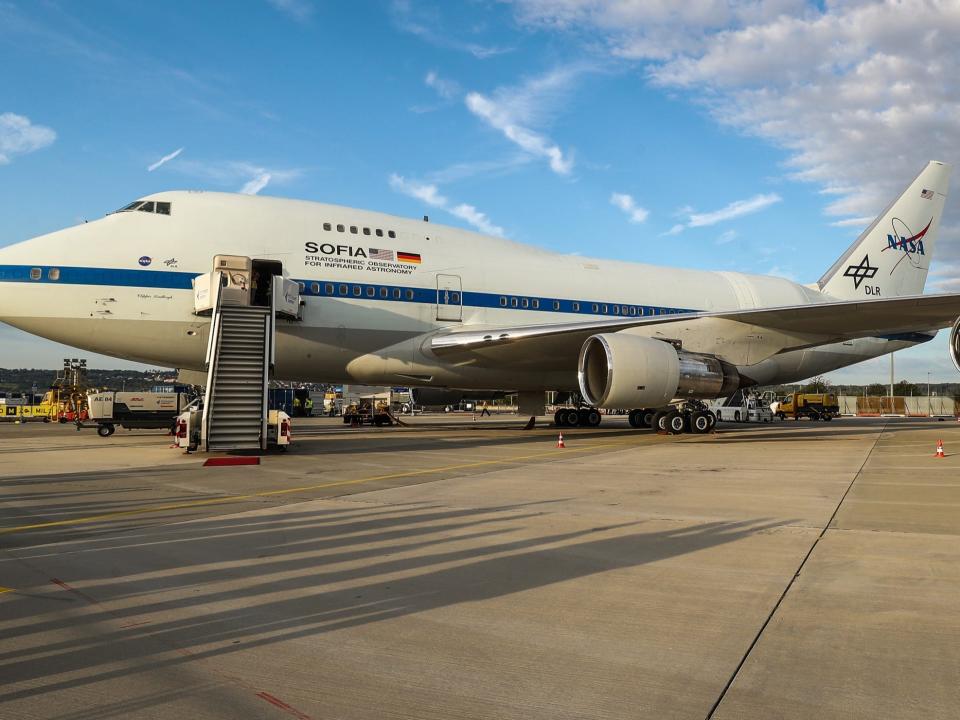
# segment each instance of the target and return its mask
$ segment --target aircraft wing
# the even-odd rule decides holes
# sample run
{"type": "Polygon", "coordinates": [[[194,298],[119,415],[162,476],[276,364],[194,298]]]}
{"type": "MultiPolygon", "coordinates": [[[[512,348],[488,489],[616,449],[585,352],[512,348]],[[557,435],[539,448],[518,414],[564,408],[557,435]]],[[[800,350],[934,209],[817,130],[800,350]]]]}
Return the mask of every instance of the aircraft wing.
{"type": "MultiPolygon", "coordinates": [[[[592,335],[603,332],[615,332],[629,328],[703,322],[712,319],[731,321],[763,330],[778,331],[795,339],[777,352],[864,337],[886,336],[935,330],[950,326],[960,315],[960,293],[900,297],[858,301],[839,301],[793,306],[725,311],[683,313],[624,319],[608,319],[552,324],[536,324],[507,327],[465,327],[442,332],[432,337],[430,347],[437,356],[475,355],[493,355],[504,357],[502,352],[520,344],[533,355],[578,353],[583,342],[592,335]]],[[[660,334],[671,337],[665,326],[660,334]]]]}

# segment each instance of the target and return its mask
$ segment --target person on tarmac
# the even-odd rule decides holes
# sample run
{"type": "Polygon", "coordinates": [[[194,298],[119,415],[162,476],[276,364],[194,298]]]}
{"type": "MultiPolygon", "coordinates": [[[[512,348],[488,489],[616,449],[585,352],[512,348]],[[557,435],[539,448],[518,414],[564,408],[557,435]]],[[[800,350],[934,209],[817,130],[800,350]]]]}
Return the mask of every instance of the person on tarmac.
{"type": "Polygon", "coordinates": [[[480,417],[487,416],[491,416],[486,400],[481,403],[481,410],[480,417]]]}
{"type": "Polygon", "coordinates": [[[312,417],[313,403],[312,397],[308,396],[304,402],[304,407],[306,417],[312,417]]]}

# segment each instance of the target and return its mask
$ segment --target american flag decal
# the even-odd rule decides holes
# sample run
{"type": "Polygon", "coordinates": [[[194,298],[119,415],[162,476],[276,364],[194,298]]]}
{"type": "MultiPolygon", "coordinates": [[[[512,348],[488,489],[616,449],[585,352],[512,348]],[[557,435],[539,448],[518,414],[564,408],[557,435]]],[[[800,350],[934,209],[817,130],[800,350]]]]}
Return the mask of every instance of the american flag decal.
{"type": "Polygon", "coordinates": [[[394,251],[387,249],[383,249],[369,248],[368,257],[372,260],[394,261],[394,251]]]}
{"type": "Polygon", "coordinates": [[[934,191],[932,190],[927,189],[923,189],[921,193],[921,198],[926,199],[932,199],[934,195],[934,191]]]}

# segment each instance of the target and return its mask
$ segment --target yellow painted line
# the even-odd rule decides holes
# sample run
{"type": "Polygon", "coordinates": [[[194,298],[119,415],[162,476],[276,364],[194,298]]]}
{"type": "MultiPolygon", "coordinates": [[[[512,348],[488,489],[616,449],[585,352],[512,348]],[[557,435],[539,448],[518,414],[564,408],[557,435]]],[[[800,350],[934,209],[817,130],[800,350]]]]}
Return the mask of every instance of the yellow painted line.
{"type": "Polygon", "coordinates": [[[0,594],[3,594],[8,592],[12,592],[15,590],[12,588],[8,588],[0,586],[0,594]]]}
{"type": "Polygon", "coordinates": [[[45,528],[72,526],[114,520],[152,513],[207,506],[281,495],[402,478],[494,465],[500,465],[552,455],[559,459],[572,452],[600,449],[633,444],[620,442],[588,445],[566,449],[566,453],[562,453],[556,449],[549,451],[500,459],[481,461],[371,476],[356,479],[336,481],[326,483],[245,494],[202,499],[158,506],[147,507],[55,521],[51,521],[0,529],[0,535],[4,535],[45,528]]]}

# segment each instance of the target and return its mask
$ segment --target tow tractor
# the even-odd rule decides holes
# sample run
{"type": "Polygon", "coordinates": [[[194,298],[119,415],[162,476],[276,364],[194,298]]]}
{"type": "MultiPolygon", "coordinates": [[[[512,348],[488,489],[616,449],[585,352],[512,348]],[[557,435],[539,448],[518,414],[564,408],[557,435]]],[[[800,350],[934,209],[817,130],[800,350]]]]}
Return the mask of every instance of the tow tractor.
{"type": "MultiPolygon", "coordinates": [[[[194,452],[200,447],[201,439],[201,427],[203,412],[203,398],[199,397],[189,403],[177,417],[174,426],[174,437],[176,446],[190,452],[194,452]]],[[[266,429],[267,449],[275,448],[285,452],[292,441],[292,425],[290,416],[285,411],[273,409],[268,411],[266,429]]]]}
{"type": "Polygon", "coordinates": [[[117,426],[121,426],[127,429],[149,429],[172,428],[176,419],[193,399],[193,395],[185,393],[127,392],[89,392],[87,399],[90,420],[96,423],[98,435],[108,437],[114,433],[117,426]]]}

